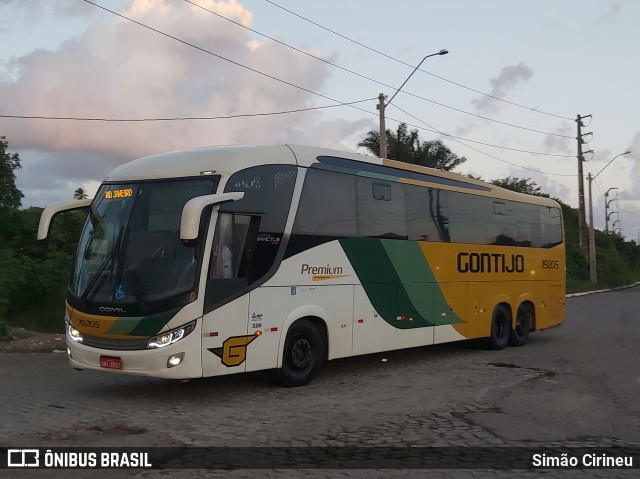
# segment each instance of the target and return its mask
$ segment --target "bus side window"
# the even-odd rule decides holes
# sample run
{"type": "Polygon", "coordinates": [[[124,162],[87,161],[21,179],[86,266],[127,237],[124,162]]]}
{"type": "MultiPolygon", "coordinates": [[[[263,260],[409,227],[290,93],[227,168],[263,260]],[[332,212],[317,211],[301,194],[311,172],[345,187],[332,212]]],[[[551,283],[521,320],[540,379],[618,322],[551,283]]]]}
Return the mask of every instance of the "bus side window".
{"type": "Polygon", "coordinates": [[[251,265],[260,221],[260,216],[254,216],[226,213],[219,213],[212,251],[212,257],[209,278],[214,279],[239,278],[248,278],[251,265]]]}
{"type": "Polygon", "coordinates": [[[540,213],[540,218],[542,238],[542,248],[549,248],[561,243],[563,242],[562,231],[562,218],[560,209],[552,207],[541,206],[539,209],[540,213]]]}
{"type": "Polygon", "coordinates": [[[214,237],[214,242],[212,250],[212,258],[209,277],[213,279],[230,278],[233,276],[233,257],[232,250],[233,246],[232,215],[223,213],[219,213],[218,220],[214,237]]]}

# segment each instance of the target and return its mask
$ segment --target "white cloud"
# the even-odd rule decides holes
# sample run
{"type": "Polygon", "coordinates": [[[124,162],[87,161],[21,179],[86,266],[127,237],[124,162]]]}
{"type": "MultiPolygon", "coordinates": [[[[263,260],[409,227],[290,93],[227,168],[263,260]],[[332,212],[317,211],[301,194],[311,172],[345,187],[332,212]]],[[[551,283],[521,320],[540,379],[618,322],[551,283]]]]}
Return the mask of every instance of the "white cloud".
{"type": "Polygon", "coordinates": [[[630,176],[632,181],[628,199],[640,201],[640,131],[638,131],[632,140],[628,149],[632,152],[627,157],[627,161],[631,161],[631,174],[630,176]]]}
{"type": "MultiPolygon", "coordinates": [[[[497,77],[490,80],[491,88],[489,94],[495,97],[505,99],[511,90],[515,89],[519,84],[527,81],[533,76],[534,70],[522,62],[515,65],[510,65],[503,68],[500,72],[497,77]]],[[[480,97],[482,98],[471,100],[478,112],[489,113],[499,110],[501,105],[499,101],[493,98],[486,96],[480,97]]]]}
{"type": "Polygon", "coordinates": [[[572,134],[571,124],[567,123],[563,123],[560,127],[553,128],[551,132],[557,135],[561,135],[562,136],[546,135],[544,141],[544,146],[546,150],[555,154],[568,154],[575,153],[576,144],[576,140],[566,137],[572,134]]]}
{"type": "Polygon", "coordinates": [[[619,16],[622,9],[622,5],[618,2],[614,2],[610,4],[609,9],[606,13],[600,16],[596,21],[597,23],[602,24],[607,24],[615,20],[615,18],[619,16]]]}
{"type": "MultiPolygon", "coordinates": [[[[330,103],[311,94],[268,78],[183,44],[108,13],[98,10],[95,20],[81,36],[66,41],[55,51],[38,50],[15,60],[16,74],[0,76],[0,96],[5,114],[77,117],[127,118],[179,117],[202,117],[289,110],[330,103]]],[[[31,198],[59,197],[64,189],[69,197],[75,189],[90,180],[100,179],[118,164],[152,153],[216,144],[268,144],[292,141],[343,148],[343,140],[355,132],[375,128],[373,120],[326,122],[318,111],[287,115],[227,120],[118,123],[38,120],[13,120],[3,122],[3,129],[12,150],[20,152],[23,167],[18,177],[25,193],[25,205],[36,204],[31,198]],[[41,184],[44,173],[48,181],[41,184]]],[[[329,76],[326,65],[270,42],[254,43],[246,31],[191,5],[171,0],[132,0],[123,14],[149,26],[226,58],[312,91],[320,91],[329,76]]],[[[221,1],[200,0],[200,4],[247,26],[251,24],[253,14],[236,0],[221,1]]]]}

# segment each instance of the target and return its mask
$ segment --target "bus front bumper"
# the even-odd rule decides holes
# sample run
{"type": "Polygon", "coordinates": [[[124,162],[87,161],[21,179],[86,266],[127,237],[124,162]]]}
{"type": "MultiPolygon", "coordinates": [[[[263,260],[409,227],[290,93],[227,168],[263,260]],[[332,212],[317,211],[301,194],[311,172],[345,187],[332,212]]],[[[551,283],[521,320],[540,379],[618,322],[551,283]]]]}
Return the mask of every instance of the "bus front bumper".
{"type": "Polygon", "coordinates": [[[116,373],[138,375],[170,379],[186,379],[202,377],[201,350],[200,331],[197,327],[191,334],[173,344],[160,348],[130,351],[113,350],[90,347],[74,341],[67,336],[68,357],[71,367],[78,369],[90,369],[116,373]],[[180,357],[179,364],[172,366],[171,362],[176,363],[180,357]]]}

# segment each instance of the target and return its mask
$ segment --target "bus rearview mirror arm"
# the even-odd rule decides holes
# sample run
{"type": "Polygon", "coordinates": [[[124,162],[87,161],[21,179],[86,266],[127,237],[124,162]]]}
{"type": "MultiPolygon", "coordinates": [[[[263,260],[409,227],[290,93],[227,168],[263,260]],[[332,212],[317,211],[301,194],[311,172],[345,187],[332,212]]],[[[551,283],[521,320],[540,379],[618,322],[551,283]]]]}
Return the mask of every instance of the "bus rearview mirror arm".
{"type": "Polygon", "coordinates": [[[78,200],[56,203],[46,207],[41,214],[39,224],[37,235],[37,240],[40,241],[46,240],[47,238],[52,220],[57,214],[64,212],[82,209],[90,207],[93,199],[84,199],[82,200],[78,200]]]}
{"type": "Polygon", "coordinates": [[[244,197],[245,192],[230,192],[226,193],[206,195],[193,198],[188,201],[183,208],[181,219],[180,236],[181,241],[186,242],[191,242],[197,239],[198,235],[200,220],[202,212],[207,206],[220,204],[232,201],[238,201],[244,197]]]}

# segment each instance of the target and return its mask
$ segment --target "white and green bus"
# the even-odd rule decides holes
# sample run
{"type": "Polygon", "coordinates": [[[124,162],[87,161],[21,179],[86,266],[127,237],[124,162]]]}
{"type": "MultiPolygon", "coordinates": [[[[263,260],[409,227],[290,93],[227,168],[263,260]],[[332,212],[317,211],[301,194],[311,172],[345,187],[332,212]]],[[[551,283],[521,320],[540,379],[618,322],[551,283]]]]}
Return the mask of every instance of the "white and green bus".
{"type": "Polygon", "coordinates": [[[38,237],[45,240],[53,215],[70,209],[88,208],[89,213],[80,238],[67,297],[65,318],[69,361],[73,367],[177,379],[214,376],[274,368],[282,385],[299,386],[310,382],[325,360],[481,337],[491,349],[525,345],[530,332],[560,325],[564,319],[565,263],[561,210],[554,200],[511,192],[461,175],[378,158],[311,147],[284,145],[258,147],[214,147],[154,155],[119,166],[105,179],[94,198],[48,206],[42,213],[38,237]]]}

